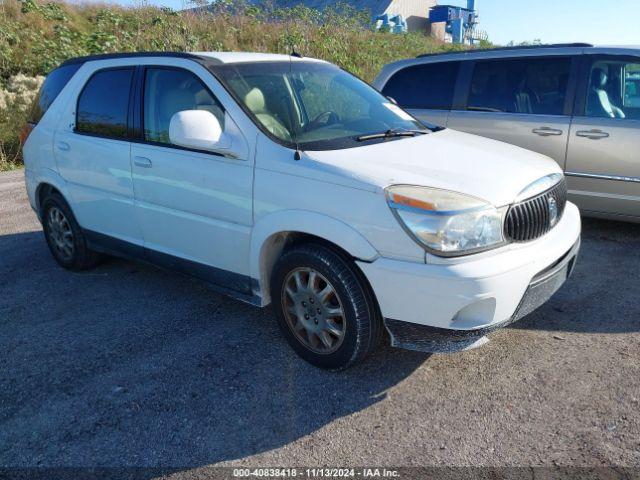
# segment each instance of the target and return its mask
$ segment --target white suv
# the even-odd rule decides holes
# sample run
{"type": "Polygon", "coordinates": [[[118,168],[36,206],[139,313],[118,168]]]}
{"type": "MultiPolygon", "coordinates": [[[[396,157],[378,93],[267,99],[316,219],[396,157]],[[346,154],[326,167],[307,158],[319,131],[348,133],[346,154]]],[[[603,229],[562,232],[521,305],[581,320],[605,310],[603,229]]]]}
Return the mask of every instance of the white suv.
{"type": "Polygon", "coordinates": [[[107,55],[69,60],[49,75],[36,102],[24,146],[27,188],[30,202],[42,222],[46,239],[56,261],[67,269],[94,267],[104,253],[140,259],[202,278],[235,297],[262,307],[272,303],[284,335],[298,354],[316,366],[335,370],[353,365],[379,344],[386,328],[393,346],[445,353],[483,344],[486,333],[520,318],[545,302],[564,282],[573,268],[581,237],[578,208],[566,201],[565,179],[559,166],[547,157],[491,140],[422,124],[359,79],[324,61],[289,56],[231,53],[150,53],[107,55]]]}

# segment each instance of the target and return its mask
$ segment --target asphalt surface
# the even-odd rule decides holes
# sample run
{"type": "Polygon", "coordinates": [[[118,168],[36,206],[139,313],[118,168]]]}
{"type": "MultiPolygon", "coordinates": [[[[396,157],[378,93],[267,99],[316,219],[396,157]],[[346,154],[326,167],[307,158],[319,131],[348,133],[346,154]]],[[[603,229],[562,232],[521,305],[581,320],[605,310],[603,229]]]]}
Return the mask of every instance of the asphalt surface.
{"type": "Polygon", "coordinates": [[[549,303],[514,326],[491,335],[491,342],[478,350],[452,355],[427,355],[384,347],[362,365],[340,374],[322,372],[299,360],[282,339],[269,309],[262,310],[219,296],[200,282],[140,264],[114,259],[92,271],[76,275],[58,267],[49,253],[39,225],[26,200],[22,171],[0,174],[0,467],[165,467],[176,479],[195,474],[210,465],[275,466],[439,466],[525,466],[640,467],[640,226],[585,219],[582,254],[573,277],[549,303]]]}

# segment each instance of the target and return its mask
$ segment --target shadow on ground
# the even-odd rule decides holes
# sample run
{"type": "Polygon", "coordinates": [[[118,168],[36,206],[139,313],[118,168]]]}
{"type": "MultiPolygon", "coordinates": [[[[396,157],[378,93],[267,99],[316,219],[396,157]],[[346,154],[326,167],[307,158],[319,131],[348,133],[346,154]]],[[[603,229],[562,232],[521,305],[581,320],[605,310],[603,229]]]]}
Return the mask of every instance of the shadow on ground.
{"type": "MultiPolygon", "coordinates": [[[[429,356],[384,347],[363,365],[337,375],[317,370],[298,359],[283,341],[270,312],[232,301],[213,293],[199,282],[131,262],[113,260],[90,272],[77,274],[62,270],[53,262],[40,232],[0,236],[0,385],[0,466],[87,466],[100,467],[153,466],[173,471],[237,459],[281,447],[317,431],[339,418],[364,410],[385,398],[387,390],[408,378],[429,356]]],[[[586,219],[581,257],[573,277],[549,303],[512,328],[597,333],[624,333],[640,331],[640,282],[636,281],[640,265],[640,226],[586,219]]],[[[149,471],[148,478],[157,475],[157,471],[149,471]]]]}
{"type": "Polygon", "coordinates": [[[583,231],[581,252],[573,275],[556,295],[538,310],[516,323],[510,328],[591,333],[624,333],[640,331],[640,224],[627,223],[593,219],[583,219],[583,231]]]}
{"type": "Polygon", "coordinates": [[[427,355],[384,348],[363,365],[337,375],[320,371],[299,360],[281,338],[271,312],[232,301],[211,292],[199,282],[134,263],[112,260],[91,272],[76,274],[61,270],[52,260],[40,232],[0,236],[0,330],[0,466],[82,466],[105,467],[144,466],[178,469],[241,458],[283,446],[320,429],[343,416],[365,409],[385,398],[385,391],[402,381],[427,359],[427,355]]]}

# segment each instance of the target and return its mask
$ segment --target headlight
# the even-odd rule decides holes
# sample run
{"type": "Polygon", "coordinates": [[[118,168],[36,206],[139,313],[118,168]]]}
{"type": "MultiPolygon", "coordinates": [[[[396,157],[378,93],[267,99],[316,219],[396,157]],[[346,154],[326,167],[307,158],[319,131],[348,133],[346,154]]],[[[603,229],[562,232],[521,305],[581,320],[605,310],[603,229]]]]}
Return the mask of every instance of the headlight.
{"type": "Polygon", "coordinates": [[[388,187],[386,193],[388,203],[401,223],[416,241],[437,255],[452,256],[468,254],[495,247],[504,243],[503,230],[503,219],[508,207],[499,209],[481,199],[450,191],[425,187],[400,185],[388,187]]]}

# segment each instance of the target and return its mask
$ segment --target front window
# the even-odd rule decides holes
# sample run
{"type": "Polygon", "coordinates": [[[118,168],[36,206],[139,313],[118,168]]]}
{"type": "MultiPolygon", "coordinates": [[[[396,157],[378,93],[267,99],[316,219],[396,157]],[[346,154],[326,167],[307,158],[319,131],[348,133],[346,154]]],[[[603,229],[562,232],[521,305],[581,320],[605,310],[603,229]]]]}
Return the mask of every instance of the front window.
{"type": "Polygon", "coordinates": [[[294,61],[290,62],[271,62],[215,66],[213,71],[226,87],[251,115],[261,128],[283,144],[309,150],[325,150],[351,147],[373,142],[404,138],[400,135],[374,136],[379,133],[421,134],[429,131],[424,125],[365,83],[331,64],[294,61]]]}
{"type": "Polygon", "coordinates": [[[640,120],[640,63],[612,60],[610,61],[596,61],[591,68],[586,108],[586,115],[590,117],[640,120]]]}
{"type": "Polygon", "coordinates": [[[225,119],[224,110],[218,101],[210,92],[196,75],[186,70],[172,68],[150,67],[146,69],[144,92],[144,140],[150,142],[170,144],[169,131],[171,120],[176,113],[187,110],[204,110],[213,113],[223,128],[225,119]]]}

